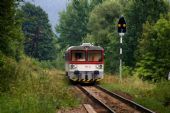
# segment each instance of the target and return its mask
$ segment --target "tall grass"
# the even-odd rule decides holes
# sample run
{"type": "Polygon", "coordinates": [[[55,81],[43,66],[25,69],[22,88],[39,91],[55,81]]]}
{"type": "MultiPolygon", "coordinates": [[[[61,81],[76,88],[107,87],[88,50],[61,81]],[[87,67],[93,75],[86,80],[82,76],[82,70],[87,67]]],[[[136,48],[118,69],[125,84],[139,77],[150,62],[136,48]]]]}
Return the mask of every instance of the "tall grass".
{"type": "Polygon", "coordinates": [[[154,85],[147,82],[142,81],[142,80],[137,77],[130,76],[123,79],[121,83],[120,80],[118,76],[114,75],[106,75],[104,78],[104,80],[102,80],[101,84],[111,90],[120,90],[124,92],[132,94],[134,96],[138,96],[138,93],[140,96],[141,92],[149,91],[155,87],[154,85]]]}
{"type": "Polygon", "coordinates": [[[123,93],[131,95],[133,98],[133,100],[143,105],[144,106],[149,108],[157,112],[162,113],[170,113],[170,91],[169,93],[170,85],[170,81],[163,81],[159,83],[154,84],[146,81],[142,81],[142,80],[135,76],[128,76],[122,80],[122,82],[121,83],[118,76],[108,75],[106,75],[101,83],[102,86],[112,91],[116,91],[123,92],[123,93]]]}
{"type": "Polygon", "coordinates": [[[38,65],[40,63],[35,60],[28,58],[24,58],[18,63],[13,60],[9,58],[10,59],[6,58],[2,68],[0,68],[2,73],[0,74],[3,79],[5,80],[1,80],[1,86],[0,84],[1,89],[0,94],[0,113],[55,113],[57,109],[68,107],[70,107],[78,105],[79,101],[70,92],[68,83],[66,79],[65,78],[64,73],[55,69],[53,69],[43,68],[38,65]],[[7,77],[15,77],[11,79],[7,77]]]}

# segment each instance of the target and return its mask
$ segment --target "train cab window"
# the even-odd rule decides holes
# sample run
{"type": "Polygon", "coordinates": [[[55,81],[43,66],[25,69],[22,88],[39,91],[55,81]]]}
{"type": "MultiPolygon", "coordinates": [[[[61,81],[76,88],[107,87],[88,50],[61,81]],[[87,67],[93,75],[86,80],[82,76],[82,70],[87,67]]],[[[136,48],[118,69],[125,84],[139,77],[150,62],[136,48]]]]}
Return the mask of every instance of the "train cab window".
{"type": "Polygon", "coordinates": [[[90,61],[101,62],[102,60],[102,52],[100,51],[88,51],[88,61],[90,61]]]}
{"type": "Polygon", "coordinates": [[[70,60],[75,61],[86,61],[85,51],[72,51],[71,56],[72,59],[70,60]]]}

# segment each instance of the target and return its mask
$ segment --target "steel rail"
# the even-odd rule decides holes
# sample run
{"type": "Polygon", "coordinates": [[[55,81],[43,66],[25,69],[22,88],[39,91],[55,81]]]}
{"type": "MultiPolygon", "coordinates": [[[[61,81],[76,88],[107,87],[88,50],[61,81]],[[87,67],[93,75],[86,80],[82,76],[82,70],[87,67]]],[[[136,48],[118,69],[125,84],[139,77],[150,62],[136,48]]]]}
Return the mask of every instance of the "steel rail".
{"type": "Polygon", "coordinates": [[[89,97],[95,101],[102,106],[109,112],[112,113],[117,113],[114,111],[108,106],[100,100],[98,99],[90,93],[84,88],[82,87],[84,86],[78,85],[76,86],[89,97]]]}
{"type": "Polygon", "coordinates": [[[95,87],[104,92],[115,98],[116,98],[124,103],[125,103],[135,109],[140,111],[144,113],[157,113],[153,111],[135,102],[125,98],[115,93],[111,92],[104,88],[98,85],[95,85],[95,87]]]}

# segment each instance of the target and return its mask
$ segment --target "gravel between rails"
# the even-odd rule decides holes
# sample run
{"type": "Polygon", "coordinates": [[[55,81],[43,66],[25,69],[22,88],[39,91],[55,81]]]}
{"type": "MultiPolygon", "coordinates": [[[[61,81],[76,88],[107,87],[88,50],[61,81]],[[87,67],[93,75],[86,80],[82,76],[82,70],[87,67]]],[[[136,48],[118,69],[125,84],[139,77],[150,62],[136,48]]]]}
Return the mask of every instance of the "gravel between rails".
{"type": "Polygon", "coordinates": [[[84,86],[82,87],[90,93],[90,94],[94,96],[98,99],[104,103],[112,109],[117,113],[143,113],[131,107],[130,106],[123,103],[119,100],[115,98],[112,97],[106,93],[100,90],[93,86],[84,86]]]}

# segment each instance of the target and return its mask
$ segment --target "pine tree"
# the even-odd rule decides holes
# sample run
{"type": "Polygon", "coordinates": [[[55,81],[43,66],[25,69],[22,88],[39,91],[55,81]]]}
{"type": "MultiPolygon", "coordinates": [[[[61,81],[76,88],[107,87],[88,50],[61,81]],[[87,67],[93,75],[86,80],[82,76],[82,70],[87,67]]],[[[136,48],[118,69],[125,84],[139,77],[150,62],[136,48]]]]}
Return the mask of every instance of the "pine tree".
{"type": "Polygon", "coordinates": [[[28,3],[26,3],[23,7],[22,5],[21,15],[22,15],[24,20],[23,25],[23,30],[25,37],[24,47],[25,53],[29,56],[36,58],[40,60],[51,60],[55,59],[56,55],[56,51],[54,35],[51,29],[51,27],[49,23],[48,16],[38,5],[38,7],[32,4],[28,3]]]}

